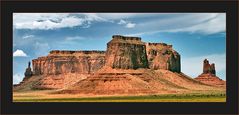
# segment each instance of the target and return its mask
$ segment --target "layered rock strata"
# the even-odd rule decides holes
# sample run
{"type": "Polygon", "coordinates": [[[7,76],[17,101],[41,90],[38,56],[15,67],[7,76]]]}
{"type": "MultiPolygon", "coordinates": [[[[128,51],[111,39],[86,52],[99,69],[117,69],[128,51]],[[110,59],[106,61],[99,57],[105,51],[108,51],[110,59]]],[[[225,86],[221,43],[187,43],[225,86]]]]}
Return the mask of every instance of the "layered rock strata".
{"type": "Polygon", "coordinates": [[[206,84],[216,86],[220,86],[225,87],[226,85],[226,81],[223,80],[216,76],[215,64],[214,63],[210,64],[209,63],[209,62],[206,58],[203,62],[203,73],[201,74],[197,77],[194,79],[196,80],[206,84]]]}
{"type": "MultiPolygon", "coordinates": [[[[170,81],[165,80],[161,81],[157,78],[158,74],[154,72],[163,70],[173,72],[169,75],[173,75],[177,76],[181,73],[180,68],[180,56],[174,49],[173,51],[172,45],[168,45],[164,43],[146,43],[141,41],[141,38],[137,37],[127,37],[118,35],[114,35],[111,41],[107,43],[107,51],[66,51],[54,50],[50,52],[47,56],[42,57],[32,60],[33,68],[33,76],[32,80],[38,80],[31,85],[32,89],[67,89],[62,92],[81,92],[112,93],[116,92],[127,93],[142,93],[163,92],[164,88],[163,84],[168,84],[173,90],[178,88],[185,89],[175,84],[170,81]],[[158,89],[154,87],[156,87],[161,87],[158,89]]],[[[26,82],[25,86],[29,86],[26,82]]],[[[166,77],[162,75],[161,76],[166,77]]]]}
{"type": "Polygon", "coordinates": [[[49,53],[48,56],[42,57],[32,60],[33,68],[33,75],[57,75],[67,73],[77,73],[86,74],[93,73],[100,69],[104,66],[121,69],[129,69],[148,68],[156,70],[161,69],[169,70],[175,72],[180,72],[180,55],[176,51],[172,49],[172,45],[168,45],[164,43],[145,43],[141,41],[141,38],[137,37],[126,37],[118,35],[114,35],[112,40],[107,43],[107,48],[106,52],[104,51],[66,51],[54,50],[49,53]]]}
{"type": "Polygon", "coordinates": [[[114,69],[110,70],[109,67],[107,70],[97,73],[86,78],[87,79],[80,80],[74,84],[62,90],[57,91],[56,93],[63,94],[67,93],[74,94],[78,94],[101,95],[127,95],[156,94],[174,94],[182,92],[186,92],[190,90],[205,90],[203,89],[212,90],[221,90],[218,88],[209,86],[201,83],[180,73],[174,72],[167,70],[159,69],[161,70],[139,69],[135,70],[119,69],[114,69]]]}
{"type": "Polygon", "coordinates": [[[148,60],[149,64],[149,68],[157,70],[158,69],[162,69],[169,70],[175,72],[181,72],[180,61],[180,57],[179,53],[174,50],[173,51],[172,45],[168,45],[164,43],[146,43],[146,47],[148,60]]]}
{"type": "Polygon", "coordinates": [[[106,66],[113,67],[111,68],[126,69],[133,69],[144,68],[148,68],[148,62],[146,52],[146,46],[141,40],[141,38],[137,37],[127,37],[116,35],[115,35],[111,41],[107,43],[106,60],[106,66]]]}
{"type": "Polygon", "coordinates": [[[33,64],[33,69],[34,75],[44,75],[42,74],[49,75],[55,75],[69,73],[79,73],[86,74],[93,73],[104,66],[105,62],[105,52],[103,51],[65,51],[53,50],[55,51],[51,51],[49,55],[44,57],[40,57],[37,59],[32,60],[33,64]]]}

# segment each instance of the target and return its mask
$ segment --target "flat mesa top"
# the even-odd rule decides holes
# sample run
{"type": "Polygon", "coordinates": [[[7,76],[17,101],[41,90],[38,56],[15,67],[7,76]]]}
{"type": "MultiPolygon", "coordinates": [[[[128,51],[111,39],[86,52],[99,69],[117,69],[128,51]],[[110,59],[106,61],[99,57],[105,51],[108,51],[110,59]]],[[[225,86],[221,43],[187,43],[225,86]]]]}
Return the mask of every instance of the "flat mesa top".
{"type": "Polygon", "coordinates": [[[47,55],[50,56],[89,56],[87,55],[91,56],[95,55],[100,56],[102,55],[103,56],[105,55],[105,51],[95,50],[81,50],[77,51],[69,50],[53,50],[47,55]]]}
{"type": "Polygon", "coordinates": [[[140,44],[144,45],[145,43],[141,41],[141,38],[139,37],[123,36],[119,35],[113,35],[112,37],[113,39],[108,43],[124,43],[128,44],[126,43],[131,44],[140,44]]]}
{"type": "Polygon", "coordinates": [[[165,49],[173,50],[172,45],[169,45],[165,43],[146,43],[147,48],[146,46],[147,49],[162,50],[165,49]]]}

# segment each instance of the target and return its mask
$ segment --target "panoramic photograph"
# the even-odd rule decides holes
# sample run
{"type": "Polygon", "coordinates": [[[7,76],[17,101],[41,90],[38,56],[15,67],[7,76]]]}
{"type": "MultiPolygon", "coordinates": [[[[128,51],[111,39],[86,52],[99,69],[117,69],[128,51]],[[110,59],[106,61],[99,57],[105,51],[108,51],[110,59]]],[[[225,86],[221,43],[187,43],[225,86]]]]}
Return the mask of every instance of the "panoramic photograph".
{"type": "Polygon", "coordinates": [[[13,65],[12,84],[13,102],[226,102],[226,13],[13,13],[13,65]]]}

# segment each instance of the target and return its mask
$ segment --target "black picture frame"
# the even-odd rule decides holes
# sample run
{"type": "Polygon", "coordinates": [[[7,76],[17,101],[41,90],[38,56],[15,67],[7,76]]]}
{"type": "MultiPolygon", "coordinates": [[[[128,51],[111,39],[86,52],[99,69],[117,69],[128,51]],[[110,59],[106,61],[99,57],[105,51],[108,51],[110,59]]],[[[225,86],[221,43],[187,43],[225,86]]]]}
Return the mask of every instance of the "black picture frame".
{"type": "Polygon", "coordinates": [[[1,97],[0,101],[2,114],[238,114],[238,90],[238,63],[238,1],[1,1],[1,51],[0,49],[1,57],[1,80],[1,97]],[[143,13],[158,12],[176,13],[193,12],[197,13],[202,12],[213,12],[226,13],[226,63],[227,93],[226,102],[199,102],[195,103],[191,102],[163,102],[155,103],[157,102],[143,103],[112,103],[106,102],[102,103],[70,102],[65,103],[63,102],[52,103],[48,102],[47,103],[43,102],[36,103],[28,102],[12,102],[12,79],[13,67],[12,61],[13,57],[12,50],[12,43],[13,39],[12,30],[13,32],[12,15],[15,12],[68,12],[145,12],[143,13]]]}

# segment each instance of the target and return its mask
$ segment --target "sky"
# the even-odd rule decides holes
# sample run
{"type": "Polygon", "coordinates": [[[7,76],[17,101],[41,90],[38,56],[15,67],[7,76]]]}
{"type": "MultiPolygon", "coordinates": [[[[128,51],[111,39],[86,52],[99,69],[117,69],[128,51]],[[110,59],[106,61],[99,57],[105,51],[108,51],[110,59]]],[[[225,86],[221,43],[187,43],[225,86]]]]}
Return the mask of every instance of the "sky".
{"type": "Polygon", "coordinates": [[[28,62],[41,56],[45,56],[52,50],[106,50],[106,44],[112,39],[112,35],[120,35],[141,37],[144,42],[161,42],[173,45],[173,47],[181,56],[181,71],[186,74],[194,78],[202,73],[203,60],[208,59],[210,63],[215,63],[215,65],[217,76],[226,81],[226,13],[13,13],[13,84],[17,84],[23,79],[25,70],[27,68],[28,62]]]}

